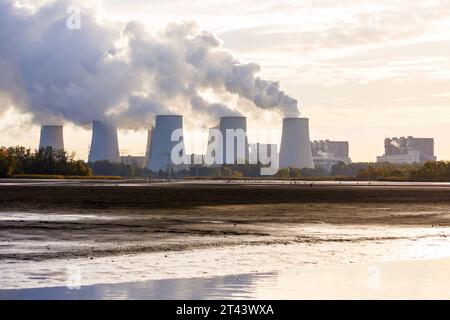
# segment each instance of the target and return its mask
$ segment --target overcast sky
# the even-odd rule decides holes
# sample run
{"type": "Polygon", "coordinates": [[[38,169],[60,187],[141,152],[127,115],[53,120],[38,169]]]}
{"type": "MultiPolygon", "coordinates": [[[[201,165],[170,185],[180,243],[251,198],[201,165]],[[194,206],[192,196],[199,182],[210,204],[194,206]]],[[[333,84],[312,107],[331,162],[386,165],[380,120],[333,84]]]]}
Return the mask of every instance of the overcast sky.
{"type": "MultiPolygon", "coordinates": [[[[353,161],[374,161],[376,156],[383,154],[383,138],[391,136],[435,137],[438,159],[450,159],[450,0],[438,1],[406,1],[308,0],[304,1],[236,0],[221,1],[209,0],[150,0],[104,0],[102,6],[103,14],[110,19],[123,20],[139,19],[157,30],[172,22],[194,21],[203,29],[213,32],[223,41],[223,45],[244,61],[260,63],[263,77],[279,80],[283,89],[299,101],[301,114],[310,119],[312,139],[348,140],[353,161]]],[[[31,128],[27,125],[17,131],[18,123],[25,123],[26,116],[8,110],[0,120],[0,144],[19,144],[35,147],[38,143],[38,128],[31,128]]],[[[66,148],[76,151],[82,159],[87,156],[90,132],[72,126],[66,126],[66,148]]],[[[142,154],[145,150],[145,133],[128,133],[120,132],[120,147],[123,153],[142,154]]],[[[279,123],[266,123],[259,121],[254,126],[278,127],[279,123]]]]}

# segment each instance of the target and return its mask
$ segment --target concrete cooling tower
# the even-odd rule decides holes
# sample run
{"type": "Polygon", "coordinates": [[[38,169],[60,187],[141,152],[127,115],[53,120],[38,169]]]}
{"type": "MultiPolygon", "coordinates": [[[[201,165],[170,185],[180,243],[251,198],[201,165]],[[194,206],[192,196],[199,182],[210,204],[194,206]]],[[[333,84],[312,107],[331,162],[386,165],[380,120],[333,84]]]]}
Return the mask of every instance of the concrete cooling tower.
{"type": "Polygon", "coordinates": [[[151,151],[152,139],[153,127],[147,131],[147,142],[146,149],[144,166],[147,167],[148,167],[150,159],[151,151]]]}
{"type": "MultiPolygon", "coordinates": [[[[150,160],[146,167],[154,172],[165,171],[172,169],[176,170],[177,166],[173,163],[171,154],[174,147],[179,144],[179,141],[171,141],[172,133],[178,129],[183,129],[183,117],[179,115],[158,115],[156,118],[155,126],[152,133],[150,152],[150,160]]],[[[179,156],[185,156],[184,151],[184,143],[183,146],[183,150],[179,156]]]]}
{"type": "Polygon", "coordinates": [[[284,118],[283,123],[282,138],[280,152],[280,168],[286,168],[293,167],[301,169],[308,168],[313,169],[314,165],[310,140],[309,127],[309,119],[303,118],[284,118]]]}
{"type": "Polygon", "coordinates": [[[45,149],[49,147],[50,147],[55,151],[60,150],[64,150],[63,127],[64,126],[42,126],[41,128],[39,149],[43,148],[45,149]]]}
{"type": "Polygon", "coordinates": [[[94,162],[99,161],[106,160],[112,163],[120,163],[120,156],[118,142],[117,132],[117,128],[106,123],[98,121],[93,122],[92,138],[91,147],[89,157],[89,162],[94,162]]]}
{"type": "Polygon", "coordinates": [[[213,165],[217,164],[215,160],[216,155],[219,156],[219,155],[216,148],[218,147],[216,144],[216,137],[214,136],[218,133],[216,133],[219,129],[218,125],[217,127],[209,128],[208,139],[207,149],[206,153],[212,158],[207,161],[209,161],[208,165],[213,165]]]}
{"type": "Polygon", "coordinates": [[[249,148],[247,134],[247,122],[245,117],[221,117],[219,128],[222,134],[223,138],[223,162],[227,164],[234,164],[243,162],[248,161],[249,157],[249,148]],[[244,148],[241,148],[239,144],[243,144],[235,137],[231,140],[227,140],[226,130],[230,129],[234,131],[241,129],[245,133],[244,148]],[[227,145],[229,150],[234,150],[234,156],[227,153],[227,145]]]}

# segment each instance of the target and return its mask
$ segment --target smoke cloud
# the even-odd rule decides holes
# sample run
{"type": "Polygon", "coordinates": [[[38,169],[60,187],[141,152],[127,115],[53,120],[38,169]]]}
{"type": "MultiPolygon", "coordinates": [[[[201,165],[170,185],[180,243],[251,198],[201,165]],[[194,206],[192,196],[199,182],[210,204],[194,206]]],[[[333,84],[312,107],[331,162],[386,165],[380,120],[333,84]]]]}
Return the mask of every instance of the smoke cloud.
{"type": "Polygon", "coordinates": [[[258,108],[277,111],[284,116],[298,116],[297,101],[281,90],[279,83],[263,79],[258,76],[262,68],[254,63],[242,63],[229,51],[223,48],[221,41],[211,33],[200,30],[195,23],[170,24],[165,29],[153,32],[138,22],[129,22],[125,25],[101,20],[92,9],[83,8],[81,12],[81,30],[67,28],[69,0],[47,2],[32,10],[19,7],[16,0],[1,0],[0,8],[0,96],[5,97],[23,112],[32,114],[35,122],[40,123],[67,121],[83,126],[94,120],[114,121],[119,127],[128,128],[146,127],[156,114],[187,113],[194,112],[216,117],[241,113],[225,104],[208,101],[204,94],[208,90],[237,96],[250,101],[258,108]]]}

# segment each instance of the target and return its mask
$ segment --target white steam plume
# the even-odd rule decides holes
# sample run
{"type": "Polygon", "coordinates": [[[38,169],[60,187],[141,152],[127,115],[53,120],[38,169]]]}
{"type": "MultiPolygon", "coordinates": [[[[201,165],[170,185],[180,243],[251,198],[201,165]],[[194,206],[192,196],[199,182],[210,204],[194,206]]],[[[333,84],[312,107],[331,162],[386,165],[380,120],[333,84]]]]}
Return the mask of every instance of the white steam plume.
{"type": "Polygon", "coordinates": [[[172,24],[157,32],[151,32],[138,22],[123,24],[101,21],[96,14],[89,10],[81,10],[81,30],[71,30],[66,25],[68,17],[67,10],[71,3],[65,0],[46,3],[31,11],[17,6],[17,0],[0,0],[0,95],[8,98],[21,111],[32,114],[36,123],[47,123],[51,121],[67,121],[82,125],[87,124],[94,120],[107,120],[116,122],[119,127],[146,127],[155,114],[165,114],[173,112],[196,112],[216,117],[240,112],[223,104],[210,102],[201,94],[208,90],[235,95],[253,102],[258,108],[278,111],[284,116],[298,116],[297,101],[283,92],[277,82],[265,80],[257,76],[261,68],[256,63],[242,63],[229,51],[223,48],[220,41],[211,33],[199,30],[195,23],[172,24]]]}

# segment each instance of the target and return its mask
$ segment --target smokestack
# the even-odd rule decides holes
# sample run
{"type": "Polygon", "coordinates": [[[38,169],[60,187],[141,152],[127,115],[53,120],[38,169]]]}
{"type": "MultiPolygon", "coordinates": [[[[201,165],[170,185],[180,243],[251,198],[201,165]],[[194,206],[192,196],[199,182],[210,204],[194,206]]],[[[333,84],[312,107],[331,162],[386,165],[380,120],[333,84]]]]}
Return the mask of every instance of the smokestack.
{"type": "Polygon", "coordinates": [[[64,126],[42,126],[41,128],[39,149],[43,148],[45,149],[49,147],[50,147],[55,151],[60,150],[64,150],[63,127],[64,126]]]}
{"type": "Polygon", "coordinates": [[[286,168],[293,167],[301,169],[308,168],[313,169],[314,165],[310,140],[309,127],[309,119],[305,118],[284,118],[283,123],[282,138],[280,152],[280,168],[286,168]]]}
{"type": "MultiPolygon", "coordinates": [[[[179,144],[179,141],[171,141],[172,133],[176,130],[183,129],[183,117],[179,115],[157,115],[155,125],[152,135],[150,151],[150,159],[147,167],[154,172],[165,171],[174,166],[171,156],[172,151],[175,146],[179,144]]],[[[184,152],[184,145],[183,147],[183,154],[184,152]]]]}
{"type": "Polygon", "coordinates": [[[118,144],[117,128],[108,124],[98,121],[94,121],[93,124],[92,139],[90,152],[88,161],[92,163],[98,161],[106,160],[112,163],[120,163],[120,156],[118,144]]]}
{"type": "Polygon", "coordinates": [[[231,117],[222,117],[220,120],[220,125],[219,127],[223,137],[223,162],[227,164],[236,163],[244,161],[248,161],[249,157],[249,148],[247,136],[247,122],[245,117],[229,116],[231,117]],[[239,139],[235,137],[233,140],[227,141],[226,131],[229,129],[234,130],[233,133],[240,129],[245,133],[245,141],[244,150],[241,149],[239,145],[239,139]],[[234,150],[234,159],[231,154],[227,154],[227,145],[229,149],[234,150]]]}

